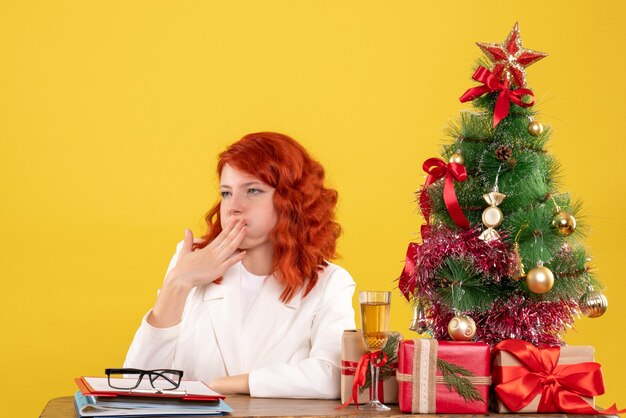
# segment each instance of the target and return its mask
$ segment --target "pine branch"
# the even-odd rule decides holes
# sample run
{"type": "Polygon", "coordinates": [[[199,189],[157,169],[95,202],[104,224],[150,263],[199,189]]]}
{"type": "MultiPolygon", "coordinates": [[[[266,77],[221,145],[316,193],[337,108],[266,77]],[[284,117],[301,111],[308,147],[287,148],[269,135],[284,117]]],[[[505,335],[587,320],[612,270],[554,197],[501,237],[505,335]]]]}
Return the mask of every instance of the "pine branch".
{"type": "Polygon", "coordinates": [[[561,249],[565,240],[555,232],[551,225],[555,212],[553,201],[547,201],[527,208],[522,208],[506,217],[502,225],[506,224],[507,228],[511,232],[509,236],[517,236],[521,254],[524,264],[527,268],[531,268],[537,265],[540,261],[548,265],[561,249]]]}
{"type": "Polygon", "coordinates": [[[441,359],[437,359],[437,369],[442,373],[445,386],[450,392],[455,391],[466,401],[481,401],[484,403],[485,401],[480,394],[467,377],[472,377],[474,376],[472,372],[460,366],[445,361],[441,359]]]}
{"type": "Polygon", "coordinates": [[[492,139],[493,128],[492,127],[492,115],[485,112],[462,112],[459,119],[449,125],[445,133],[449,136],[455,139],[462,139],[463,142],[476,143],[481,143],[490,142],[492,139]]]}
{"type": "Polygon", "coordinates": [[[486,281],[474,267],[471,261],[464,258],[451,258],[445,260],[435,274],[438,285],[437,294],[441,301],[453,311],[472,311],[488,309],[492,304],[497,293],[491,284],[486,281]]]}

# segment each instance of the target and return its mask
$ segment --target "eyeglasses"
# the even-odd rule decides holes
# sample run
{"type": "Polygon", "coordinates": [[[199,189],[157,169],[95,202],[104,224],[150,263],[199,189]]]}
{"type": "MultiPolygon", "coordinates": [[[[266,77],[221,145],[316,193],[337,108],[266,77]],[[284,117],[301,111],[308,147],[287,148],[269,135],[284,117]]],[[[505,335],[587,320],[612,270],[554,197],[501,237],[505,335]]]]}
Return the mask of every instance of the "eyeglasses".
{"type": "Polygon", "coordinates": [[[108,368],[104,370],[108,380],[108,384],[111,388],[125,390],[135,389],[139,387],[144,376],[147,376],[152,388],[159,390],[170,390],[177,389],[180,385],[183,374],[183,370],[164,369],[146,370],[131,368],[108,368]]]}

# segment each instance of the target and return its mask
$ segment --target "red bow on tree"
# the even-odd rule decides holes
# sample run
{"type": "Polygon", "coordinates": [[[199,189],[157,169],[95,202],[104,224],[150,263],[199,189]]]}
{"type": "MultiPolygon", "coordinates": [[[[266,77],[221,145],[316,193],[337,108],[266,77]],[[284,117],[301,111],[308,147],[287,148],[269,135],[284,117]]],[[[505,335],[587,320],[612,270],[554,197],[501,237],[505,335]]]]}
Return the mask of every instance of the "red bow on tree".
{"type": "Polygon", "coordinates": [[[451,162],[447,164],[442,160],[438,158],[429,158],[423,164],[423,169],[428,175],[424,186],[420,195],[420,206],[427,223],[430,215],[431,205],[427,191],[428,186],[445,176],[445,180],[443,192],[444,201],[448,212],[456,225],[464,229],[469,229],[470,224],[464,214],[456,197],[453,180],[464,182],[467,178],[467,173],[465,168],[462,164],[451,162]]]}
{"type": "Polygon", "coordinates": [[[468,89],[460,98],[461,103],[473,100],[487,93],[499,91],[499,93],[494,110],[493,127],[497,126],[499,122],[507,116],[510,108],[510,103],[512,102],[521,107],[531,107],[534,103],[534,95],[531,90],[524,88],[518,88],[514,90],[510,90],[510,84],[508,80],[502,82],[490,71],[486,68],[480,66],[475,72],[472,78],[477,81],[483,83],[483,85],[468,89]],[[521,97],[526,95],[531,96],[531,101],[527,104],[521,100],[521,97]]]}
{"type": "Polygon", "coordinates": [[[411,242],[408,246],[406,255],[405,260],[405,265],[403,270],[400,276],[398,286],[401,292],[408,301],[410,301],[410,297],[414,292],[416,284],[415,279],[411,277],[415,268],[415,258],[417,254],[418,250],[418,244],[411,242]]]}
{"type": "MultiPolygon", "coordinates": [[[[447,164],[442,160],[438,158],[430,158],[423,163],[423,169],[428,175],[425,183],[420,194],[420,206],[426,222],[428,223],[431,210],[431,204],[427,189],[432,183],[445,176],[445,180],[443,192],[444,200],[447,210],[455,224],[464,229],[469,229],[470,224],[464,214],[456,197],[454,186],[454,180],[462,182],[467,179],[467,173],[465,167],[461,164],[452,162],[447,164]]],[[[405,261],[405,265],[399,279],[399,288],[407,300],[410,300],[410,295],[413,294],[415,287],[415,280],[411,277],[415,266],[415,260],[419,247],[417,243],[410,243],[408,247],[405,261]]],[[[422,226],[421,230],[422,234],[422,239],[426,239],[430,232],[430,228],[427,224],[422,226]]]]}
{"type": "Polygon", "coordinates": [[[518,411],[530,403],[536,396],[541,395],[537,413],[552,413],[559,412],[573,414],[620,414],[626,410],[618,411],[615,405],[604,411],[598,411],[586,402],[581,396],[593,397],[604,393],[604,385],[599,363],[591,362],[559,365],[560,347],[553,347],[540,349],[525,341],[512,339],[503,341],[496,345],[492,355],[500,351],[505,351],[511,354],[520,362],[522,366],[500,366],[494,367],[493,374],[497,381],[502,382],[496,385],[495,391],[508,409],[514,412],[518,411]]]}

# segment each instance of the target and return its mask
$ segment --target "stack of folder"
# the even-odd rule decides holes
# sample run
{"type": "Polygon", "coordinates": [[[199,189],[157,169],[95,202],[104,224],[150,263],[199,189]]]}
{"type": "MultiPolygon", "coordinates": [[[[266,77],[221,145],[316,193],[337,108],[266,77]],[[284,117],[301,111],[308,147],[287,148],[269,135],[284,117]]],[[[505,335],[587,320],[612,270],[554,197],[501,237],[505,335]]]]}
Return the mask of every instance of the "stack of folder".
{"type": "Polygon", "coordinates": [[[208,416],[223,415],[233,411],[225,402],[224,396],[212,390],[205,383],[198,381],[182,381],[180,385],[176,390],[168,391],[155,389],[147,382],[132,390],[122,390],[110,388],[106,377],[82,377],[74,379],[80,391],[76,392],[74,402],[78,417],[142,417],[165,416],[173,417],[190,416],[208,416]]]}

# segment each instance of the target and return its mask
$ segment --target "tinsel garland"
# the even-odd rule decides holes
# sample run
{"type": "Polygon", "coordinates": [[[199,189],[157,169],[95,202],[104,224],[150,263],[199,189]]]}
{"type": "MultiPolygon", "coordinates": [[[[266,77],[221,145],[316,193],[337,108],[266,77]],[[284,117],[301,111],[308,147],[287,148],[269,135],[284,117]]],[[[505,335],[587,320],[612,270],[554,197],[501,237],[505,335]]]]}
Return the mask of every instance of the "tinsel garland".
{"type": "MultiPolygon", "coordinates": [[[[481,312],[466,312],[476,323],[476,331],[475,340],[494,345],[503,340],[511,338],[521,339],[536,345],[565,345],[561,338],[562,334],[573,322],[573,316],[577,314],[577,304],[571,300],[551,301],[530,300],[520,293],[505,301],[499,300],[489,310],[481,312]]],[[[449,320],[455,315],[446,307],[435,301],[425,313],[426,318],[432,323],[432,337],[441,340],[450,340],[447,329],[449,320]]]]}
{"type": "Polygon", "coordinates": [[[494,345],[503,339],[514,338],[525,340],[535,344],[543,344],[558,345],[562,344],[561,335],[573,322],[573,317],[577,312],[577,304],[570,300],[547,301],[526,295],[521,289],[512,289],[513,284],[508,277],[511,266],[517,259],[509,244],[501,238],[488,242],[478,239],[482,228],[476,227],[466,231],[458,230],[453,231],[442,225],[432,227],[428,236],[417,248],[414,260],[414,268],[409,275],[408,286],[414,285],[414,300],[428,301],[430,306],[425,313],[425,317],[430,323],[433,337],[442,340],[450,340],[447,329],[449,321],[456,314],[438,299],[437,290],[442,283],[436,276],[436,271],[449,257],[462,257],[472,261],[475,269],[480,272],[486,282],[501,283],[501,286],[510,285],[488,310],[481,311],[469,311],[463,313],[472,317],[476,324],[475,340],[494,345]]]}
{"type": "Polygon", "coordinates": [[[476,227],[466,231],[460,230],[452,231],[444,226],[431,226],[428,238],[418,245],[414,263],[415,268],[409,278],[408,285],[415,288],[419,296],[431,300],[436,300],[436,289],[435,272],[446,258],[454,256],[472,259],[475,268],[484,275],[486,279],[496,283],[508,275],[509,267],[516,259],[515,255],[511,252],[508,244],[499,239],[487,243],[479,238],[481,227],[476,227]]]}

